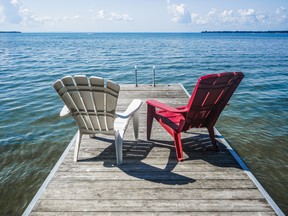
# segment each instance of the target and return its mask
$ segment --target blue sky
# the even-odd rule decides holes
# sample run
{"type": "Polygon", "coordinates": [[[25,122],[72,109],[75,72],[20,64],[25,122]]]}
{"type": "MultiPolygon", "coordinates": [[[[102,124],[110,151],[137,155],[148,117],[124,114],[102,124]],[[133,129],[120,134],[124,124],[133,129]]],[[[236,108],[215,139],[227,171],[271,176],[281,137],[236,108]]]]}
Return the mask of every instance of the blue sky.
{"type": "Polygon", "coordinates": [[[197,32],[205,30],[288,30],[288,0],[196,0],[89,0],[0,0],[0,31],[11,30],[17,30],[25,32],[197,32]]]}

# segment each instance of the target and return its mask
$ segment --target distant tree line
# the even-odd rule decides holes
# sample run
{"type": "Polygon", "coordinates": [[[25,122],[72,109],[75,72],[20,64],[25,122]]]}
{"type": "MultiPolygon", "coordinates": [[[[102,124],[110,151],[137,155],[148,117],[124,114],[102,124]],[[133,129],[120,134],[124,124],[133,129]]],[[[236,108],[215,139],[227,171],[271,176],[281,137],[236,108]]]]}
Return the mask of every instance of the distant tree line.
{"type": "Polygon", "coordinates": [[[288,31],[203,31],[200,33],[288,33],[288,31]]]}

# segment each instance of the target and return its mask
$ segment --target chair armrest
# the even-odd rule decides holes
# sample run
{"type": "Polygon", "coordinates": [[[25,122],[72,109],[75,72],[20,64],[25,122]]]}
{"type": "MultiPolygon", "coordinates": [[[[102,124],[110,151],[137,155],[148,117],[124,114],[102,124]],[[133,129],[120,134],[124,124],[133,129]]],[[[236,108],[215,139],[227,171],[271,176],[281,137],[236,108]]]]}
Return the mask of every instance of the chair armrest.
{"type": "Polygon", "coordinates": [[[70,114],[70,111],[66,105],[64,105],[60,113],[61,118],[62,117],[67,115],[70,114]]]}
{"type": "Polygon", "coordinates": [[[134,113],[139,110],[142,104],[142,101],[139,99],[134,99],[123,113],[116,112],[116,115],[121,118],[127,118],[133,116],[134,113]]]}
{"type": "Polygon", "coordinates": [[[171,112],[178,113],[182,113],[187,111],[187,109],[182,107],[180,108],[182,109],[178,109],[167,105],[158,101],[154,100],[147,100],[146,103],[154,107],[158,108],[171,112]]]}

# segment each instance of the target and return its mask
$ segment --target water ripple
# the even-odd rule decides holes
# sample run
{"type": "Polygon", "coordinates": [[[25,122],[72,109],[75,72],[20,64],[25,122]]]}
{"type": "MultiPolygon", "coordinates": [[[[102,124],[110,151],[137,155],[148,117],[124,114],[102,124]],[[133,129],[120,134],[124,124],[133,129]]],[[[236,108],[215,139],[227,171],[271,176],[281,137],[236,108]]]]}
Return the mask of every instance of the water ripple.
{"type": "Polygon", "coordinates": [[[288,213],[287,192],[287,176],[288,102],[287,96],[288,88],[288,35],[229,35],[176,34],[32,34],[0,35],[1,48],[0,53],[0,153],[0,200],[5,200],[5,205],[0,203],[0,214],[20,215],[69,142],[77,129],[73,120],[69,118],[60,119],[59,114],[63,104],[52,87],[53,82],[65,75],[85,74],[89,76],[98,76],[113,80],[119,83],[134,83],[134,65],[138,67],[138,83],[152,83],[152,66],[156,65],[156,83],[182,83],[190,93],[199,76],[226,71],[243,71],[246,76],[231,100],[230,104],[222,114],[216,126],[241,156],[253,172],[284,211],[288,213]]]}

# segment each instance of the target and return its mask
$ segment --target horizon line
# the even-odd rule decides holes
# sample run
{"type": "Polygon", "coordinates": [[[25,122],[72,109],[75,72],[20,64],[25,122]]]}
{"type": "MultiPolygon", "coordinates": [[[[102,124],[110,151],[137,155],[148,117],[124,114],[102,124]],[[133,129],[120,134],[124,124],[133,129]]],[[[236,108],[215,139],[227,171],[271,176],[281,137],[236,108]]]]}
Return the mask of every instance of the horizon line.
{"type": "Polygon", "coordinates": [[[169,33],[173,34],[180,33],[288,33],[288,30],[214,30],[194,31],[182,31],[184,32],[178,31],[158,31],[160,32],[154,31],[108,31],[20,31],[12,30],[10,31],[0,31],[0,33],[86,33],[90,34],[105,33],[132,33],[130,34],[137,33],[147,33],[151,34],[156,33],[169,33]]]}

